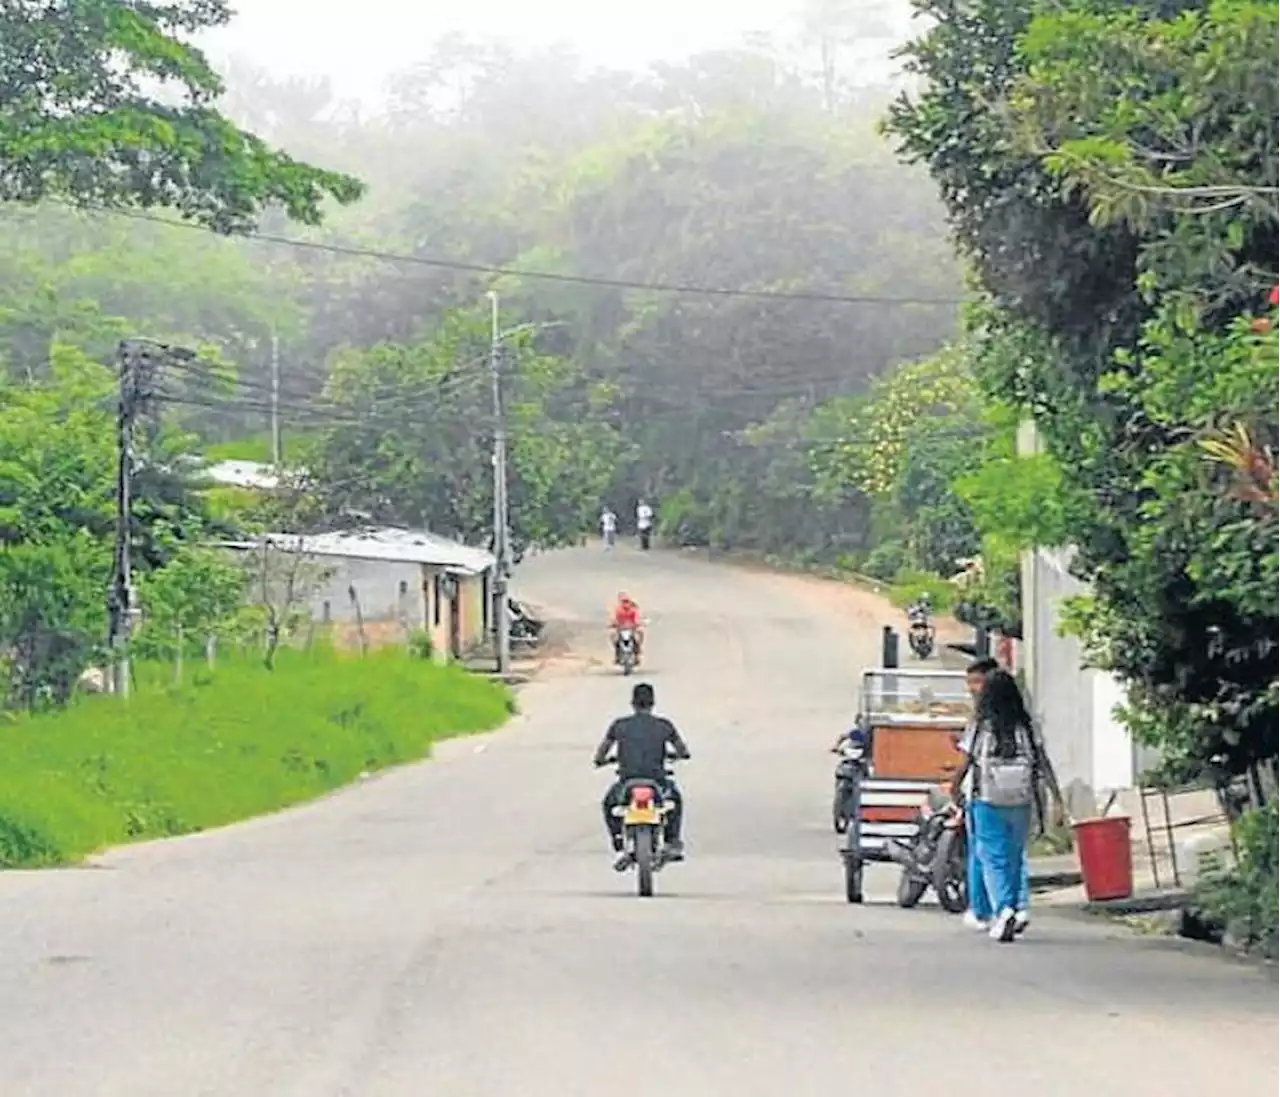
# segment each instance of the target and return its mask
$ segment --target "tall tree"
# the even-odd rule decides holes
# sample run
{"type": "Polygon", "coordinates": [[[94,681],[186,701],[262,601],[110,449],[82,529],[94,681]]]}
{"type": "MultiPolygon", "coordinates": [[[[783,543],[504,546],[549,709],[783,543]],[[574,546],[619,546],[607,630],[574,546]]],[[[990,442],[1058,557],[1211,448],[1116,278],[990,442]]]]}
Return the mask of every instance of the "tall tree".
{"type": "Polygon", "coordinates": [[[0,201],[63,198],[82,205],[117,207],[173,207],[186,217],[227,233],[251,228],[263,207],[279,203],[294,219],[313,224],[319,222],[325,198],[351,202],[362,192],[356,179],[303,165],[231,123],[211,105],[222,92],[222,83],[186,35],[225,23],[231,16],[225,0],[172,0],[166,4],[123,0],[7,0],[0,9],[0,201]]]}

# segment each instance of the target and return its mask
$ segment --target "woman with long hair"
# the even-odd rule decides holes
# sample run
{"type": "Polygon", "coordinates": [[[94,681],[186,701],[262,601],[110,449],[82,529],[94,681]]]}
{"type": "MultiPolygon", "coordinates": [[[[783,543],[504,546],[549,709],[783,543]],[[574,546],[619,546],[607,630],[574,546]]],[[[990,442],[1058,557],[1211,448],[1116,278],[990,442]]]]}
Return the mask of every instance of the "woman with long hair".
{"type": "Polygon", "coordinates": [[[974,850],[993,908],[997,913],[990,928],[992,938],[1005,942],[1013,941],[1019,929],[1020,882],[1041,766],[1040,752],[1031,720],[1016,680],[1003,669],[990,672],[978,700],[972,755],[972,815],[974,850]]]}

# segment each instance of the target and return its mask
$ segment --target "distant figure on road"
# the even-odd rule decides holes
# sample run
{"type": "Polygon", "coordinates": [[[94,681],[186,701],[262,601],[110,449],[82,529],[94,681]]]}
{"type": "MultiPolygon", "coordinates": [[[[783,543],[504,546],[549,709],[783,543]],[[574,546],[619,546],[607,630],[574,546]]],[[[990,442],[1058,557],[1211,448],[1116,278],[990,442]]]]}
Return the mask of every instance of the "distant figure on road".
{"type": "Polygon", "coordinates": [[[618,522],[617,516],[606,504],[601,513],[600,521],[605,550],[610,550],[615,546],[618,522]]]}
{"type": "Polygon", "coordinates": [[[642,497],[637,505],[636,516],[636,525],[641,549],[646,551],[650,548],[653,522],[653,511],[651,507],[642,497]]]}
{"type": "Polygon", "coordinates": [[[596,751],[594,763],[599,768],[615,757],[618,767],[618,778],[606,792],[602,802],[603,815],[614,852],[622,856],[615,865],[621,872],[629,866],[625,859],[622,822],[611,810],[620,803],[628,779],[654,780],[662,788],[664,796],[674,802],[675,807],[666,818],[665,844],[669,860],[683,859],[681,836],[683,804],[680,791],[666,769],[668,756],[686,761],[691,755],[672,721],[653,715],[655,700],[653,687],[645,682],[634,686],[632,696],[633,714],[616,720],[611,724],[596,751]]]}

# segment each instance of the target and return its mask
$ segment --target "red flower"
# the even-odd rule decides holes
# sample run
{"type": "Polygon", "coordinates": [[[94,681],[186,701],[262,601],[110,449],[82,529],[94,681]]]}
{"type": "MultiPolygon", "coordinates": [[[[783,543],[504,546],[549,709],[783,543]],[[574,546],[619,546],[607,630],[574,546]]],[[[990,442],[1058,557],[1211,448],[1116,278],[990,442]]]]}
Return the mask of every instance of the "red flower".
{"type": "Polygon", "coordinates": [[[1271,291],[1268,299],[1271,306],[1277,306],[1280,302],[1280,284],[1276,284],[1271,291]]]}

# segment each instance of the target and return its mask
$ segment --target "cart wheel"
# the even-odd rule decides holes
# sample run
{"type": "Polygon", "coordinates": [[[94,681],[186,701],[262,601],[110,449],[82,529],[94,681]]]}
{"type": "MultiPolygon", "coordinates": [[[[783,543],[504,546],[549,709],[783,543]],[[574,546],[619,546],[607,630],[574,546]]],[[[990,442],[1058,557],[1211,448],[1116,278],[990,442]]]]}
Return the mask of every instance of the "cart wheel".
{"type": "Polygon", "coordinates": [[[848,856],[844,859],[845,879],[845,891],[847,903],[862,904],[864,900],[863,891],[863,861],[857,857],[848,856]]]}

